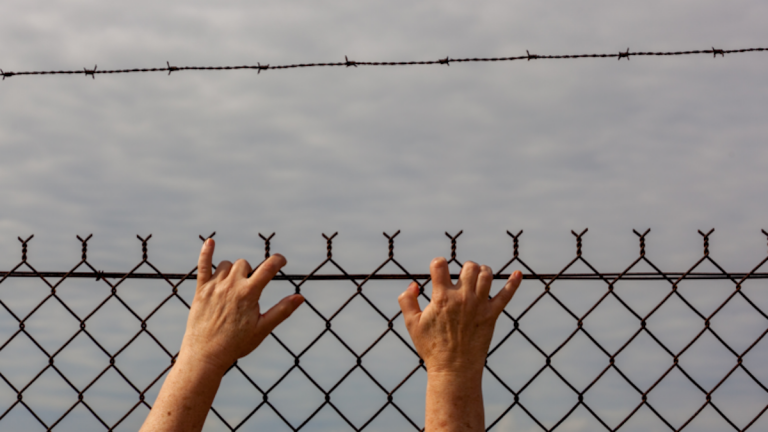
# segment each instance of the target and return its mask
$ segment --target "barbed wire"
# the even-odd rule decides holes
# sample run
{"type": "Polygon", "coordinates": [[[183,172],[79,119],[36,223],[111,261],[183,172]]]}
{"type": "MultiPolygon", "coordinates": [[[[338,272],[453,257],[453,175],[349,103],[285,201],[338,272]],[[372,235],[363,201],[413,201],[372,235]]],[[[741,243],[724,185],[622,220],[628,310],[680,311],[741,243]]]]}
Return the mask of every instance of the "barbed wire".
{"type": "Polygon", "coordinates": [[[345,54],[343,62],[307,63],[276,65],[267,64],[263,65],[259,62],[255,65],[227,66],[172,66],[168,60],[165,67],[157,68],[142,68],[98,70],[98,64],[91,69],[85,68],[73,70],[43,71],[8,71],[0,70],[3,79],[21,75],[76,75],[80,74],[95,79],[96,74],[114,74],[160,72],[168,72],[169,77],[173,72],[189,70],[203,70],[214,71],[247,69],[256,70],[258,75],[262,71],[301,68],[327,67],[390,66],[434,65],[444,65],[448,66],[452,63],[494,62],[503,62],[523,60],[568,59],[591,58],[613,58],[630,60],[631,56],[670,56],[708,54],[712,54],[715,58],[719,55],[723,57],[728,54],[764,51],[768,51],[768,48],[750,48],[726,50],[713,47],[706,50],[655,52],[631,52],[629,48],[625,51],[616,53],[561,55],[545,55],[533,54],[526,50],[526,55],[507,57],[467,58],[451,58],[447,56],[438,60],[385,62],[379,61],[371,62],[350,60],[345,54]]]}

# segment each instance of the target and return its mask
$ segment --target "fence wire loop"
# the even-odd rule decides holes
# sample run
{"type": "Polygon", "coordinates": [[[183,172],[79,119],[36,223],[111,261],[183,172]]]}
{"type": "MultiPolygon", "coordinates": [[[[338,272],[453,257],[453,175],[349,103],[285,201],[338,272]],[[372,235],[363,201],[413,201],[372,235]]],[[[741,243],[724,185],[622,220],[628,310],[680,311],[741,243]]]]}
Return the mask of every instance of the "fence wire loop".
{"type": "Polygon", "coordinates": [[[35,236],[31,235],[25,240],[24,241],[21,237],[17,237],[18,239],[22,244],[22,263],[26,263],[27,259],[27,245],[30,240],[35,236]]]}
{"type": "Polygon", "coordinates": [[[456,234],[456,235],[452,236],[447,232],[445,232],[445,235],[450,239],[451,243],[451,253],[450,258],[447,263],[455,262],[461,266],[461,262],[460,264],[456,259],[457,239],[463,232],[463,229],[456,234]]]}
{"type": "Polygon", "coordinates": [[[387,232],[383,232],[383,235],[387,238],[388,242],[388,258],[393,260],[394,256],[394,241],[395,237],[400,234],[400,230],[399,230],[396,232],[391,236],[386,233],[387,232]]]}
{"type": "Polygon", "coordinates": [[[148,251],[147,242],[151,239],[152,235],[153,234],[149,234],[146,238],[142,238],[141,236],[137,235],[137,238],[141,241],[142,245],[142,260],[145,261],[148,259],[148,251]]]}
{"type": "Polygon", "coordinates": [[[714,228],[713,227],[710,231],[705,234],[700,230],[698,230],[698,232],[703,238],[704,257],[709,255],[709,236],[714,232],[714,228]]]}
{"type": "Polygon", "coordinates": [[[639,237],[640,247],[640,256],[641,258],[645,256],[645,238],[648,233],[650,233],[651,229],[649,228],[642,234],[640,234],[637,230],[633,229],[633,232],[639,237]]]}
{"type": "Polygon", "coordinates": [[[506,232],[513,240],[513,258],[517,258],[519,255],[519,238],[522,234],[524,230],[520,230],[516,235],[511,233],[508,229],[506,232]]]}
{"type": "Polygon", "coordinates": [[[338,232],[333,233],[330,237],[328,236],[324,233],[321,235],[326,239],[327,259],[331,260],[332,256],[332,242],[333,238],[337,236],[338,232]]]}
{"type": "Polygon", "coordinates": [[[274,232],[267,237],[265,237],[262,233],[258,233],[259,237],[264,241],[264,248],[265,254],[264,256],[267,260],[270,256],[270,248],[271,240],[274,236],[275,234],[274,232]]]}
{"type": "Polygon", "coordinates": [[[581,257],[582,253],[581,249],[582,247],[582,237],[587,233],[588,229],[589,228],[585,228],[579,235],[575,231],[571,230],[572,235],[576,236],[576,240],[577,252],[576,253],[577,257],[581,257]]]}
{"type": "Polygon", "coordinates": [[[767,231],[763,229],[761,230],[762,232],[767,238],[768,240],[768,232],[765,232],[767,231]]]}

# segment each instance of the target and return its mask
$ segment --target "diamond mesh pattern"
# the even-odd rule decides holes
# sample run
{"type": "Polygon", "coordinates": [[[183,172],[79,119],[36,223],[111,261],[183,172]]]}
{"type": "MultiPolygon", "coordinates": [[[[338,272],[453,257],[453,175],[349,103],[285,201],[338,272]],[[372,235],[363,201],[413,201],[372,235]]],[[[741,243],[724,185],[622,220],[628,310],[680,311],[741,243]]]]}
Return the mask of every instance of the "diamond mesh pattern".
{"type": "MultiPolygon", "coordinates": [[[[729,273],[709,255],[709,240],[714,230],[702,232],[703,254],[690,268],[681,273],[664,272],[645,255],[646,233],[635,232],[640,242],[640,255],[619,273],[600,273],[581,253],[585,231],[574,234],[577,255],[556,274],[538,273],[519,256],[519,234],[507,232],[513,243],[513,255],[494,277],[506,280],[510,266],[523,269],[527,281],[499,321],[486,364],[485,385],[487,430],[525,429],[550,431],[560,427],[582,430],[688,429],[693,430],[757,430],[768,425],[763,415],[768,408],[768,343],[762,341],[768,331],[768,273],[760,271],[768,257],[761,260],[747,273],[729,273]]],[[[149,237],[139,237],[143,259],[127,273],[100,272],[87,259],[89,237],[77,237],[82,247],[81,260],[67,272],[39,272],[26,257],[32,236],[21,241],[21,262],[0,276],[0,430],[136,429],[142,422],[176,356],[194,289],[195,269],[183,274],[162,272],[148,260],[149,237]]],[[[206,425],[206,430],[250,430],[257,427],[291,430],[335,430],[422,429],[425,370],[402,324],[399,310],[382,303],[393,302],[406,280],[418,281],[424,302],[429,302],[430,275],[410,272],[395,259],[394,242],[399,232],[387,237],[388,258],[370,273],[350,274],[333,257],[333,235],[325,235],[327,258],[307,275],[279,273],[274,282],[276,296],[302,292],[307,303],[252,355],[235,363],[227,373],[206,425]]],[[[457,254],[458,233],[450,238],[450,264],[461,267],[457,254]]],[[[268,258],[272,236],[262,237],[268,258]]]]}

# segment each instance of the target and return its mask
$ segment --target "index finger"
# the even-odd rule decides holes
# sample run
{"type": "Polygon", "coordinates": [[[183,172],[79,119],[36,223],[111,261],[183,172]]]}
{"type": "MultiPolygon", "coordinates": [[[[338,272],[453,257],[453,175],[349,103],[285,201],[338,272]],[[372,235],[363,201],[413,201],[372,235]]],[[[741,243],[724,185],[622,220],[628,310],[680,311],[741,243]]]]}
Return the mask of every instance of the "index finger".
{"type": "Polygon", "coordinates": [[[256,290],[257,296],[260,296],[260,294],[263,289],[274,277],[287,262],[283,256],[279,254],[274,254],[258,266],[258,267],[248,279],[248,283],[249,287],[256,290]]]}
{"type": "Polygon", "coordinates": [[[215,247],[215,242],[211,237],[205,240],[201,250],[198,261],[197,276],[197,286],[198,288],[210,280],[212,273],[212,259],[215,247]]]}

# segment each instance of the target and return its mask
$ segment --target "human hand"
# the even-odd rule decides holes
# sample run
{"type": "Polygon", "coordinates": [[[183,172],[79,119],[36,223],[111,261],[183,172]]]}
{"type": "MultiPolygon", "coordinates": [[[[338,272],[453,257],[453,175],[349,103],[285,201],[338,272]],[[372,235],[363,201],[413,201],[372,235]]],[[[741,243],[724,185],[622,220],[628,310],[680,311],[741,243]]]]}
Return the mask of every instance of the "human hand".
{"type": "Polygon", "coordinates": [[[252,270],[248,262],[244,260],[238,260],[233,264],[228,261],[222,261],[212,275],[212,259],[215,246],[213,239],[208,239],[204,244],[199,257],[197,287],[187,322],[187,326],[180,353],[198,359],[222,373],[238,359],[245,356],[254,350],[274,328],[294,312],[304,300],[302,296],[297,294],[286,297],[263,314],[260,313],[259,299],[263,289],[286,263],[285,257],[276,253],[261,264],[249,278],[248,275],[252,270]]]}
{"type": "Polygon", "coordinates": [[[522,279],[522,272],[514,271],[501,291],[490,300],[489,296],[493,275],[490,268],[486,266],[479,266],[473,262],[465,262],[456,285],[452,284],[447,263],[443,257],[433,259],[430,268],[433,287],[431,302],[422,312],[418,303],[419,288],[417,283],[412,282],[404,293],[399,296],[399,301],[407,329],[421,358],[424,360],[428,373],[481,374],[490,345],[496,320],[510,300],[519,286],[522,279]]]}

